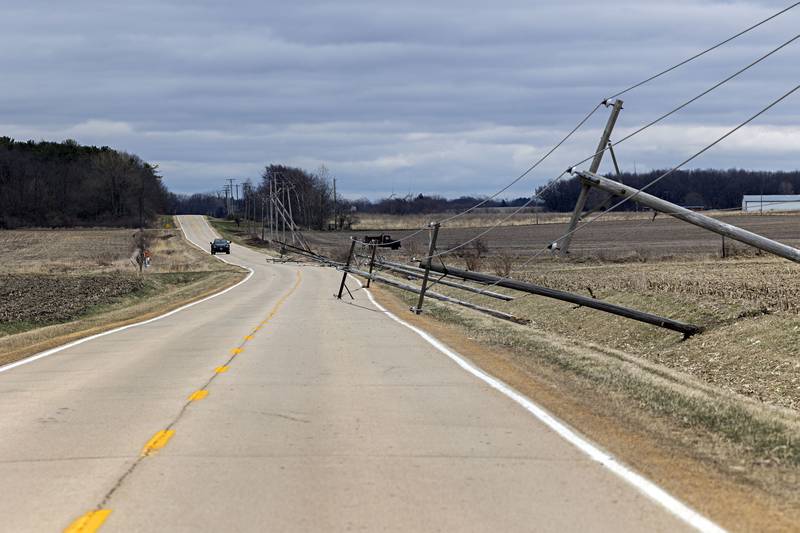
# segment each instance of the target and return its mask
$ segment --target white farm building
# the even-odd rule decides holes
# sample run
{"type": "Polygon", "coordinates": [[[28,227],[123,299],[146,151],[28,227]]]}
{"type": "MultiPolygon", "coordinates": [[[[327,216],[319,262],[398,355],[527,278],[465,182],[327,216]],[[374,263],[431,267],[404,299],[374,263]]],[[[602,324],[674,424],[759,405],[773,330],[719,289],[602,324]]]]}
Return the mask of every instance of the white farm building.
{"type": "Polygon", "coordinates": [[[744,195],[742,202],[742,212],[791,211],[800,211],[800,195],[796,194],[792,195],[744,195]]]}

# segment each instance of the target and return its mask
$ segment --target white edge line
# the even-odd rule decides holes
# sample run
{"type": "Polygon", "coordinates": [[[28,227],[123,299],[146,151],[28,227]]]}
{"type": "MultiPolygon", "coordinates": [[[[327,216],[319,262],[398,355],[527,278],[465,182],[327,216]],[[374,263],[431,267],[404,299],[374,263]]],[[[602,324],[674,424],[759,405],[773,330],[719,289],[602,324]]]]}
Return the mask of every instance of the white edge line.
{"type": "MultiPolygon", "coordinates": [[[[229,262],[222,258],[215,255],[214,257],[226,263],[248,269],[249,273],[243,280],[228,288],[197,301],[185,305],[153,318],[119,327],[97,334],[79,339],[68,343],[33,355],[15,362],[0,366],[0,373],[8,371],[20,366],[25,365],[78,345],[104,336],[109,335],[125,330],[154,322],[170,316],[194,306],[222,295],[250,280],[254,273],[253,269],[229,262]]],[[[206,250],[198,245],[187,236],[182,227],[180,228],[188,242],[198,248],[205,252],[206,250]]]]}
{"type": "Polygon", "coordinates": [[[608,453],[602,450],[578,434],[543,408],[502,381],[480,369],[430,334],[396,316],[377,302],[369,290],[363,287],[360,281],[351,275],[366,293],[371,303],[392,320],[410,329],[465,370],[518,404],[572,445],[634,487],[640,492],[659,504],[675,516],[690,526],[700,531],[707,532],[722,533],[726,530],[692,509],[646,478],[630,469],[608,453]]]}

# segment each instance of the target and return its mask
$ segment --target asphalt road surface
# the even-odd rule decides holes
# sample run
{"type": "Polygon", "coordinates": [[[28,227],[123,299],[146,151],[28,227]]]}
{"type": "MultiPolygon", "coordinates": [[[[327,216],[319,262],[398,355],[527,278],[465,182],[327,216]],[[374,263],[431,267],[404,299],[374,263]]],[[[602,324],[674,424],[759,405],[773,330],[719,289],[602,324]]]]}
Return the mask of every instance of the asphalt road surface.
{"type": "MultiPolygon", "coordinates": [[[[253,269],[250,279],[223,294],[156,321],[107,335],[0,373],[0,530],[9,532],[77,530],[128,531],[311,531],[374,530],[431,531],[677,531],[689,527],[664,507],[562,438],[515,402],[472,375],[412,331],[380,312],[360,290],[354,305],[333,299],[340,275],[328,268],[268,263],[263,255],[234,244],[226,260],[253,269]]],[[[215,234],[201,217],[180,217],[187,237],[205,247],[215,234]]]]}

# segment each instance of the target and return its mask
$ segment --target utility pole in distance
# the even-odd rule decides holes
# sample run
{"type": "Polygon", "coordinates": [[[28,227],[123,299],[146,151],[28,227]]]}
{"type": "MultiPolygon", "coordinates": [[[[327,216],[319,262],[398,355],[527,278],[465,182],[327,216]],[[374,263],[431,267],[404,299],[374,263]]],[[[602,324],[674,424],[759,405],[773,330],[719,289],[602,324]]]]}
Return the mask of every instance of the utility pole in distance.
{"type": "Polygon", "coordinates": [[[337,205],[336,179],[334,176],[333,181],[333,204],[334,226],[334,230],[335,232],[338,228],[337,205]]]}

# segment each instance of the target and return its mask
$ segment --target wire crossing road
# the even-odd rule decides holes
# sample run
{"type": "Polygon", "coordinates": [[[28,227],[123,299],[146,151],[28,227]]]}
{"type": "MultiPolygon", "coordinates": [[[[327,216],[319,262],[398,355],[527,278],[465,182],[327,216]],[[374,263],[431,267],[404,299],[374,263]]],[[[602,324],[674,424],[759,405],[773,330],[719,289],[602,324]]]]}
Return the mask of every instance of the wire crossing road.
{"type": "MultiPolygon", "coordinates": [[[[333,531],[349,530],[568,531],[677,531],[689,526],[561,437],[513,401],[470,374],[414,332],[381,313],[360,290],[354,306],[333,299],[339,274],[327,268],[267,264],[263,255],[236,245],[224,259],[254,270],[249,280],[221,295],[149,323],[94,339],[0,373],[0,530],[9,532],[74,530],[79,531],[333,531]]],[[[201,217],[180,217],[186,236],[205,248],[215,234],[201,217]]]]}

